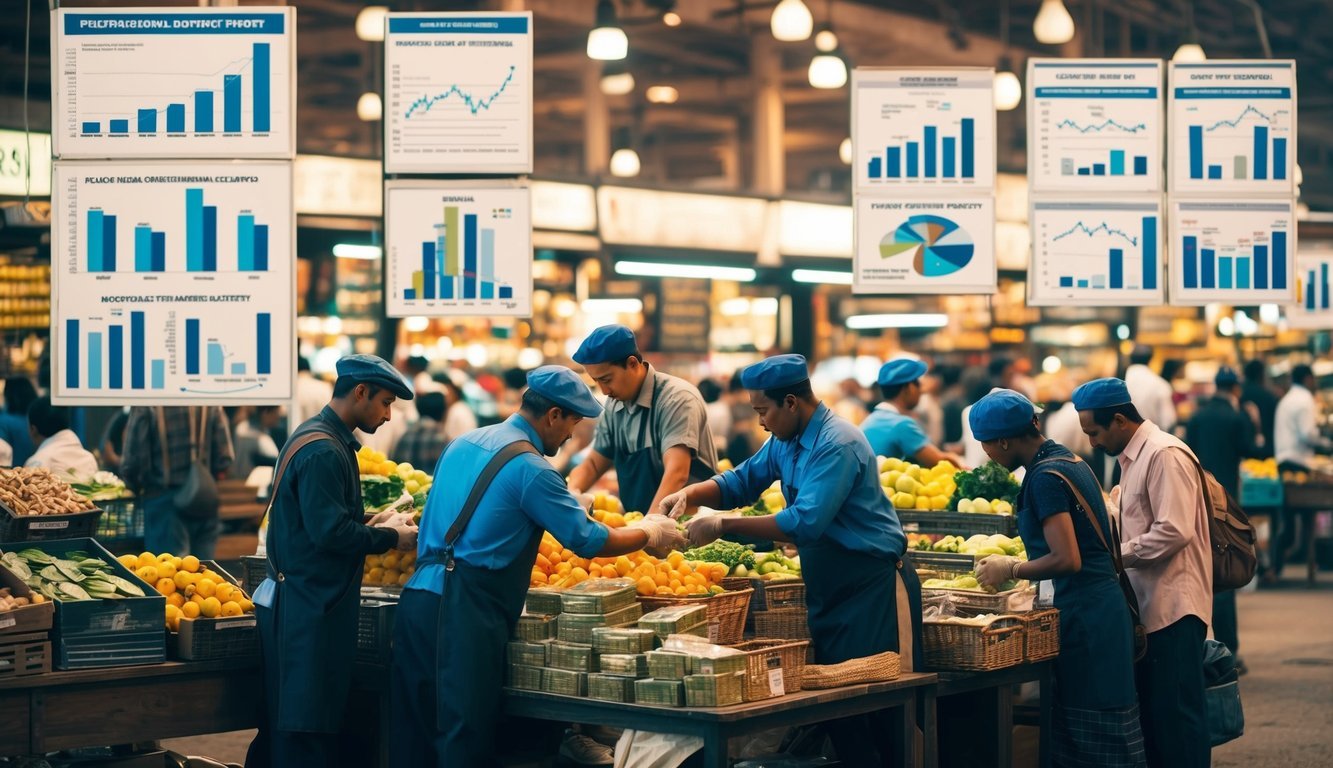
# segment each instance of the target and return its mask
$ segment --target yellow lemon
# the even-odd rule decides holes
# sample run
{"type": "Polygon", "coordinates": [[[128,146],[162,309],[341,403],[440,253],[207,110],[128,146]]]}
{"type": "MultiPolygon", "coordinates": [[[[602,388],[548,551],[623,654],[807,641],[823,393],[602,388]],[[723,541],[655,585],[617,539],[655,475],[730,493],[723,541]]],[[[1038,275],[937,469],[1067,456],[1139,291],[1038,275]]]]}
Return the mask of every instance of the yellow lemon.
{"type": "Polygon", "coordinates": [[[156,584],[158,580],[158,573],[156,567],[150,565],[142,566],[136,571],[136,575],[148,584],[156,584]]]}
{"type": "Polygon", "coordinates": [[[165,596],[171,595],[175,593],[177,588],[173,579],[169,578],[161,578],[156,583],[156,588],[159,593],[165,596]]]}
{"type": "Polygon", "coordinates": [[[203,617],[210,618],[216,618],[221,612],[222,606],[216,597],[208,597],[204,599],[203,603],[200,607],[200,613],[203,617]]]}
{"type": "Polygon", "coordinates": [[[185,598],[181,593],[177,592],[166,597],[167,603],[175,606],[182,609],[185,604],[185,598]]]}
{"type": "Polygon", "coordinates": [[[218,585],[212,580],[207,578],[201,578],[195,585],[197,593],[206,598],[213,596],[218,585]]]}
{"type": "Polygon", "coordinates": [[[155,565],[158,561],[155,555],[149,552],[144,552],[139,555],[137,562],[138,566],[142,567],[155,565]]]}
{"type": "Polygon", "coordinates": [[[118,556],[117,559],[123,566],[132,571],[137,570],[139,565],[137,556],[130,554],[118,556]]]}
{"type": "Polygon", "coordinates": [[[232,599],[235,587],[228,583],[225,582],[217,584],[214,595],[218,598],[220,602],[225,603],[232,599]]]}
{"type": "Polygon", "coordinates": [[[173,580],[176,586],[180,590],[184,590],[193,583],[190,572],[185,571],[178,571],[173,575],[173,580]]]}
{"type": "Polygon", "coordinates": [[[225,617],[238,616],[242,614],[242,608],[237,602],[231,601],[227,601],[221,605],[221,615],[225,617]]]}
{"type": "Polygon", "coordinates": [[[181,607],[182,617],[192,619],[197,617],[200,615],[201,609],[200,604],[193,602],[187,602],[181,607]]]}
{"type": "Polygon", "coordinates": [[[178,570],[171,562],[163,561],[158,563],[156,567],[159,579],[165,578],[168,579],[173,579],[178,570]]]}
{"type": "Polygon", "coordinates": [[[192,555],[182,558],[180,568],[192,573],[197,572],[200,566],[200,562],[198,558],[192,555]]]}

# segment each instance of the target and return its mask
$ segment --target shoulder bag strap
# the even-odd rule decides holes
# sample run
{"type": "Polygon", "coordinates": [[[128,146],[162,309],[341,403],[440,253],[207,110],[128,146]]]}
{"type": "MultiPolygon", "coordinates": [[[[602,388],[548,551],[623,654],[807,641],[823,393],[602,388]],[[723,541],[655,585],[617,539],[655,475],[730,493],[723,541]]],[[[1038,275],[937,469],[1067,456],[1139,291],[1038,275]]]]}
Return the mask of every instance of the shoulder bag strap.
{"type": "Polygon", "coordinates": [[[170,477],[171,476],[167,440],[167,434],[165,418],[165,409],[160,406],[154,408],[157,417],[158,435],[162,459],[162,466],[163,488],[170,488],[170,477]]]}
{"type": "MultiPolygon", "coordinates": [[[[333,436],[327,433],[319,431],[312,431],[297,437],[286,449],[277,465],[270,491],[269,501],[264,517],[271,527],[271,514],[275,503],[282,478],[292,458],[304,447],[319,440],[334,440],[333,436]]],[[[265,551],[266,559],[276,573],[279,569],[272,559],[272,546],[266,546],[265,551]]]]}
{"type": "MultiPolygon", "coordinates": [[[[1099,539],[1111,556],[1116,571],[1118,575],[1124,574],[1119,547],[1110,545],[1091,506],[1070,478],[1060,472],[1052,470],[1054,474],[1060,478],[1072,492],[1076,501],[1084,510],[1087,517],[1099,539]]],[[[1050,461],[1060,461],[1071,464],[1079,464],[1082,460],[1077,458],[1056,457],[1039,463],[1033,470],[1050,461]]]]}
{"type": "MultiPolygon", "coordinates": [[[[505,446],[502,450],[493,456],[474,483],[470,492],[458,517],[450,527],[445,538],[445,548],[447,553],[451,553],[454,544],[466,528],[473,516],[483,496],[500,470],[511,460],[524,453],[539,454],[529,441],[519,441],[505,446]]],[[[446,566],[451,568],[452,554],[446,556],[446,566]]]]}

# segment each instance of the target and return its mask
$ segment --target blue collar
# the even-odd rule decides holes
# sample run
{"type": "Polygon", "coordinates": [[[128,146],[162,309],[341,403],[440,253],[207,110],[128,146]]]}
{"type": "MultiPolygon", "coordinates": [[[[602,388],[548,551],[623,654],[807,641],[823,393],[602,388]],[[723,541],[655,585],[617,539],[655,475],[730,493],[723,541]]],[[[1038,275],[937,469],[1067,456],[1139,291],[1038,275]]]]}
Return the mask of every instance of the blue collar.
{"type": "Polygon", "coordinates": [[[799,439],[799,446],[807,451],[813,448],[824,423],[829,417],[831,413],[824,403],[820,402],[802,434],[799,439]]]}
{"type": "Polygon", "coordinates": [[[505,423],[516,428],[524,434],[538,452],[544,455],[545,449],[542,440],[532,425],[519,411],[507,418],[505,423]]]}
{"type": "Polygon", "coordinates": [[[333,433],[343,442],[351,447],[353,451],[359,450],[361,445],[352,432],[334,410],[329,405],[325,405],[319,413],[319,417],[332,428],[333,433]]]}

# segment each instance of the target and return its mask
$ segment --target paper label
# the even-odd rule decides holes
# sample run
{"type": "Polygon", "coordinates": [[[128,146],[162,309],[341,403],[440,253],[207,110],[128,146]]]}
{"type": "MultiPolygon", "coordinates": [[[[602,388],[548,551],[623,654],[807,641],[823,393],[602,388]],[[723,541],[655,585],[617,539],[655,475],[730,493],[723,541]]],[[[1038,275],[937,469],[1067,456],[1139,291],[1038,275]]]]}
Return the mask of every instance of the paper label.
{"type": "Polygon", "coordinates": [[[249,617],[238,617],[234,619],[227,619],[219,620],[214,628],[218,631],[233,629],[256,627],[257,622],[255,617],[251,616],[249,617]]]}
{"type": "Polygon", "coordinates": [[[14,626],[16,625],[17,621],[14,617],[7,617],[9,618],[0,619],[0,629],[3,629],[14,626]]]}
{"type": "Polygon", "coordinates": [[[778,696],[783,695],[785,691],[783,672],[782,668],[776,668],[768,671],[769,686],[771,695],[778,696]]]}
{"type": "Polygon", "coordinates": [[[708,625],[708,638],[710,642],[715,644],[718,643],[720,634],[720,624],[715,622],[708,625]]]}
{"type": "Polygon", "coordinates": [[[29,523],[29,530],[56,530],[68,528],[70,521],[66,520],[60,521],[33,521],[29,523]]]}

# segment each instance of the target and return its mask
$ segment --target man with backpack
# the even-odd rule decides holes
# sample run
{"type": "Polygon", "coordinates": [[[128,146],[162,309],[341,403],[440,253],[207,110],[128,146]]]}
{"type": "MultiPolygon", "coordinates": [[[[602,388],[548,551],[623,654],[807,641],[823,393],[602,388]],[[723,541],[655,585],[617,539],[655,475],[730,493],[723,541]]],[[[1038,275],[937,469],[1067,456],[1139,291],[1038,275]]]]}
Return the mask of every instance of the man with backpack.
{"type": "Polygon", "coordinates": [[[1123,380],[1105,377],[1080,386],[1072,395],[1084,431],[1093,446],[1118,459],[1122,483],[1111,491],[1112,502],[1120,504],[1121,556],[1140,605],[1142,622],[1147,633],[1147,652],[1136,668],[1142,727],[1150,767],[1191,768],[1210,765],[1210,740],[1204,691],[1203,646],[1212,610],[1213,561],[1210,546],[1210,510],[1196,458],[1186,445],[1140,415],[1123,380]]]}

